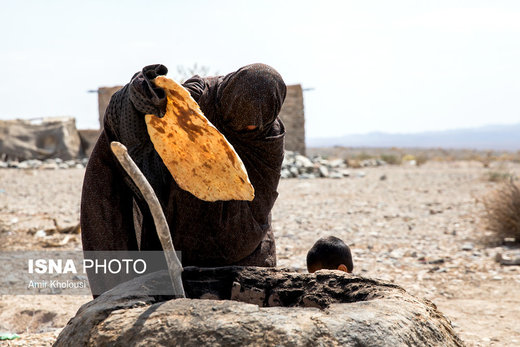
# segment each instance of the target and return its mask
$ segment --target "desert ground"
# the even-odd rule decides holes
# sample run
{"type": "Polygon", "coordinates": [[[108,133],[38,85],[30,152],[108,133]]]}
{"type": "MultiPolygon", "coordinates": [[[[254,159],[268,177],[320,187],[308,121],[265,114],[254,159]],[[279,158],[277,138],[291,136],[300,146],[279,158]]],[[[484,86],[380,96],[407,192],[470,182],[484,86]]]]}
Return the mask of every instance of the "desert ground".
{"type": "MultiPolygon", "coordinates": [[[[397,165],[352,169],[351,176],[340,179],[285,179],[280,182],[278,199],[273,210],[272,222],[276,237],[279,266],[305,272],[305,253],[319,237],[330,235],[340,237],[352,247],[356,274],[390,281],[400,285],[412,294],[432,301],[453,323],[455,330],[468,346],[520,346],[520,266],[501,266],[495,259],[498,252],[505,257],[518,253],[518,249],[499,244],[491,245],[482,240],[489,232],[486,227],[483,199],[501,183],[489,178],[498,171],[520,176],[520,164],[504,161],[483,164],[477,161],[428,161],[421,166],[397,165]]],[[[79,220],[79,205],[84,168],[62,170],[0,169],[0,250],[81,249],[80,235],[73,231],[79,220]]],[[[0,296],[0,332],[18,333],[20,339],[0,342],[7,346],[34,346],[51,345],[67,321],[74,316],[79,307],[90,300],[90,296],[23,296],[11,293],[0,296]]]]}

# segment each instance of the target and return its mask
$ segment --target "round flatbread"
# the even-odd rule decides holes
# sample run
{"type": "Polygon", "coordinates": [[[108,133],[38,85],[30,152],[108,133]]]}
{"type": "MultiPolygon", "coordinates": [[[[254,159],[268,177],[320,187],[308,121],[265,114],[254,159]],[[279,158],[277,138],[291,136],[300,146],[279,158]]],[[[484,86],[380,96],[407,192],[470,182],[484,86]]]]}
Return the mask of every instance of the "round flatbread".
{"type": "Polygon", "coordinates": [[[202,200],[208,201],[229,200],[244,200],[251,201],[254,197],[254,188],[250,182],[244,165],[232,146],[226,139],[207,119],[203,114],[199,106],[186,89],[174,81],[163,76],[155,78],[154,83],[165,90],[167,98],[166,114],[161,118],[151,114],[145,116],[148,132],[155,149],[179,186],[202,200]]]}

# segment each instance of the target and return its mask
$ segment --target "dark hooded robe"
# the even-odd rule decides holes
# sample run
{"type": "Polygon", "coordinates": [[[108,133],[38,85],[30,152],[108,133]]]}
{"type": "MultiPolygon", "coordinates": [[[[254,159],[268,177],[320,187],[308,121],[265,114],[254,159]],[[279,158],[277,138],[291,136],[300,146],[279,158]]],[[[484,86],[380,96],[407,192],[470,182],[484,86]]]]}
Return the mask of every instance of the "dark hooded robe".
{"type": "MultiPolygon", "coordinates": [[[[203,78],[195,76],[186,81],[183,85],[199,105],[205,115],[230,142],[243,162],[255,191],[254,201],[228,201],[204,202],[178,186],[155,150],[147,132],[144,115],[149,113],[163,117],[167,102],[164,91],[153,84],[153,78],[168,73],[164,65],[152,65],[135,74],[127,85],[114,94],[105,113],[103,130],[92,153],[85,173],[81,203],[81,224],[83,249],[87,251],[132,250],[162,250],[149,209],[141,194],[112,153],[109,145],[111,141],[119,141],[127,147],[130,155],[150,183],[158,197],[169,225],[175,249],[182,253],[182,265],[213,266],[235,265],[276,266],[276,254],[273,233],[270,224],[270,212],[277,197],[277,189],[283,157],[284,126],[278,115],[286,94],[286,86],[281,77],[272,67],[253,63],[225,76],[203,78]],[[248,125],[255,125],[257,129],[247,130],[248,125]]],[[[89,272],[91,288],[99,293],[108,289],[115,284],[93,283],[89,272]]]]}

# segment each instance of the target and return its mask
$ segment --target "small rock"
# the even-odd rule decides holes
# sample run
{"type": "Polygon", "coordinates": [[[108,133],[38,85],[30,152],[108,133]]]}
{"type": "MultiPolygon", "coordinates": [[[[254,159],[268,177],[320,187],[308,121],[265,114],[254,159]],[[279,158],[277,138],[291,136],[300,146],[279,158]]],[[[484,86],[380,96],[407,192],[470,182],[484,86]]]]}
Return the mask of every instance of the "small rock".
{"type": "Polygon", "coordinates": [[[34,235],[35,237],[40,238],[46,237],[47,235],[45,231],[46,230],[41,229],[37,231],[34,235]]]}
{"type": "Polygon", "coordinates": [[[19,162],[17,161],[8,161],[8,167],[11,168],[18,168],[19,162]]]}
{"type": "Polygon", "coordinates": [[[55,163],[47,162],[40,166],[40,169],[49,170],[54,170],[58,169],[58,165],[55,163]]]}
{"type": "Polygon", "coordinates": [[[38,168],[42,165],[42,161],[34,159],[30,159],[32,160],[27,160],[21,163],[25,163],[26,166],[30,168],[38,168]]]}
{"type": "Polygon", "coordinates": [[[465,243],[462,247],[461,249],[464,251],[469,251],[473,250],[474,246],[472,243],[465,243]]]}
{"type": "Polygon", "coordinates": [[[291,173],[288,169],[284,168],[281,171],[281,178],[288,178],[292,177],[292,175],[291,173]]]}
{"type": "Polygon", "coordinates": [[[75,275],[71,278],[74,280],[86,281],[88,280],[87,276],[81,275],[75,275]]]}
{"type": "Polygon", "coordinates": [[[313,179],[317,177],[313,174],[304,173],[300,175],[299,174],[298,178],[303,179],[313,179]]]}
{"type": "Polygon", "coordinates": [[[328,164],[330,168],[342,168],[346,167],[346,164],[344,160],[342,159],[333,159],[335,160],[330,160],[328,164]]]}
{"type": "Polygon", "coordinates": [[[502,265],[509,265],[507,266],[516,265],[520,265],[520,256],[514,259],[508,258],[503,257],[501,253],[497,253],[494,260],[502,265]]]}
{"type": "Polygon", "coordinates": [[[348,177],[352,174],[351,173],[350,171],[345,169],[346,170],[341,170],[340,172],[343,176],[344,177],[348,177]]]}
{"type": "Polygon", "coordinates": [[[320,165],[319,170],[320,177],[329,177],[329,171],[326,166],[321,166],[320,165]]]}
{"type": "Polygon", "coordinates": [[[516,245],[516,239],[513,237],[507,237],[503,239],[503,245],[506,246],[512,246],[516,245]]]}
{"type": "Polygon", "coordinates": [[[389,255],[389,257],[396,259],[402,258],[403,256],[403,251],[401,250],[395,249],[397,250],[392,250],[389,255]]]}
{"type": "Polygon", "coordinates": [[[28,169],[30,167],[28,163],[25,161],[21,162],[17,165],[18,170],[19,169],[28,169]]]}
{"type": "Polygon", "coordinates": [[[446,261],[442,258],[439,259],[428,261],[428,264],[442,264],[446,261]]]}
{"type": "Polygon", "coordinates": [[[306,168],[310,168],[314,167],[314,165],[310,159],[304,156],[300,155],[296,155],[295,160],[296,158],[296,165],[302,167],[306,168]]]}
{"type": "Polygon", "coordinates": [[[289,170],[291,174],[291,177],[298,177],[299,173],[298,169],[294,166],[291,166],[289,170]]]}

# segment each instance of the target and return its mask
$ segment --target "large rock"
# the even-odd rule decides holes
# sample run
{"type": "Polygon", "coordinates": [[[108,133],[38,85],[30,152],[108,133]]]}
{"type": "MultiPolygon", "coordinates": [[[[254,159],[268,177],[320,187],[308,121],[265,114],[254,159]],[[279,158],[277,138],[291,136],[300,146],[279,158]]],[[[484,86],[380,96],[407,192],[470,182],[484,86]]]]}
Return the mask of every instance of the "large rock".
{"type": "Polygon", "coordinates": [[[281,269],[229,267],[209,269],[186,268],[183,274],[186,292],[191,299],[172,299],[159,295],[151,295],[160,284],[169,281],[166,271],[154,273],[120,285],[81,307],[77,314],[63,330],[54,346],[83,346],[90,345],[131,346],[165,345],[199,346],[203,345],[222,346],[266,345],[303,346],[462,346],[462,342],[455,334],[449,321],[438,311],[433,303],[413,297],[400,287],[393,284],[334,271],[323,271],[313,274],[290,273],[281,269]]]}

